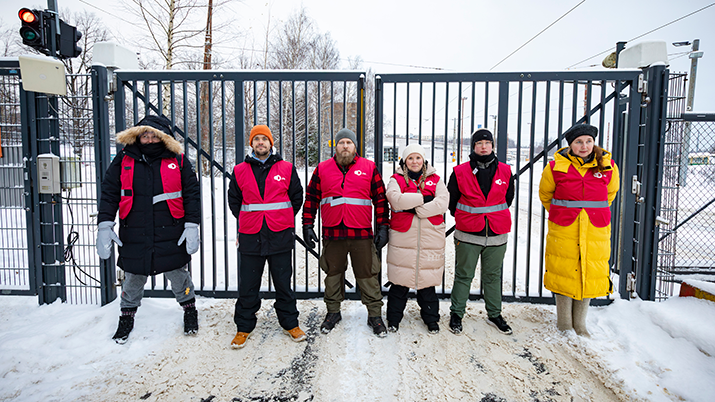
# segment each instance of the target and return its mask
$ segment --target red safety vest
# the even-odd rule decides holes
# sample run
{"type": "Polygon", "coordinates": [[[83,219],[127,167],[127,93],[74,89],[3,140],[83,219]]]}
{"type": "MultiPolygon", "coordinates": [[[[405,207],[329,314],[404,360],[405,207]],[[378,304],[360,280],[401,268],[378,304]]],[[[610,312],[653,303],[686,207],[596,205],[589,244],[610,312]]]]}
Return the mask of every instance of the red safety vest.
{"type": "Polygon", "coordinates": [[[370,195],[371,181],[376,167],[374,163],[364,158],[356,156],[354,164],[350,165],[348,172],[344,176],[333,157],[319,164],[319,174],[322,198],[320,204],[323,227],[332,227],[337,226],[342,222],[349,228],[370,228],[372,224],[372,203],[370,195]]]}
{"type": "MultiPolygon", "coordinates": [[[[162,160],[160,171],[163,189],[164,193],[157,195],[153,197],[153,204],[163,201],[167,202],[172,217],[179,219],[185,217],[182,192],[181,171],[181,167],[178,163],[178,158],[166,158],[162,160]]],[[[125,154],[122,160],[120,177],[121,187],[119,209],[119,215],[120,219],[125,219],[132,207],[133,201],[133,186],[135,159],[125,154]]],[[[183,154],[181,154],[181,163],[183,164],[183,154]]]]}
{"type": "Polygon", "coordinates": [[[234,166],[234,177],[242,193],[243,198],[238,220],[239,224],[239,232],[245,234],[254,234],[259,232],[263,224],[264,218],[270,230],[276,232],[295,227],[293,208],[288,193],[292,171],[292,165],[285,161],[278,161],[272,166],[266,179],[263,198],[261,197],[257,182],[249,163],[244,162],[234,166]]]}
{"type": "Polygon", "coordinates": [[[455,214],[456,228],[461,231],[468,232],[481,232],[485,227],[485,217],[488,217],[489,225],[492,231],[497,234],[504,234],[511,231],[511,217],[506,200],[506,194],[509,186],[511,175],[511,169],[509,165],[499,162],[492,183],[488,196],[485,198],[469,162],[465,162],[455,167],[454,172],[462,195],[457,206],[455,214]]]}
{"type": "MultiPolygon", "coordinates": [[[[391,215],[390,226],[391,229],[401,232],[407,232],[411,226],[414,214],[409,212],[397,211],[393,211],[391,215]]],[[[398,184],[402,193],[417,193],[418,189],[417,184],[413,179],[406,183],[404,176],[396,173],[392,176],[398,184]]],[[[424,188],[421,193],[423,195],[428,195],[435,196],[437,183],[440,179],[439,175],[434,174],[426,178],[424,188]]],[[[441,214],[427,218],[434,225],[438,225],[444,222],[444,216],[441,214]]]]}
{"type": "MultiPolygon", "coordinates": [[[[574,166],[570,165],[567,172],[554,171],[555,161],[551,161],[550,165],[555,185],[555,191],[553,195],[549,212],[549,220],[561,226],[569,226],[575,221],[581,210],[585,209],[592,224],[596,227],[607,227],[611,221],[611,212],[608,203],[608,185],[612,178],[613,169],[601,172],[594,168],[589,169],[583,177],[574,166]]],[[[612,167],[615,162],[611,161],[612,167]]]]}

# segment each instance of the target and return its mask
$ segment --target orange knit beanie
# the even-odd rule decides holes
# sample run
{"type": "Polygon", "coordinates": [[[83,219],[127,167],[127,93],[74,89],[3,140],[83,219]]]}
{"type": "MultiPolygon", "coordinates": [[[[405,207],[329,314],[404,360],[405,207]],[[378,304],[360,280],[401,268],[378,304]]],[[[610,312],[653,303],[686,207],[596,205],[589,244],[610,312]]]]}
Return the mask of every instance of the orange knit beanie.
{"type": "Polygon", "coordinates": [[[271,144],[272,147],[274,143],[274,141],[271,132],[268,126],[264,125],[255,125],[251,131],[249,139],[249,147],[252,143],[253,139],[256,135],[265,135],[269,140],[271,144]]]}

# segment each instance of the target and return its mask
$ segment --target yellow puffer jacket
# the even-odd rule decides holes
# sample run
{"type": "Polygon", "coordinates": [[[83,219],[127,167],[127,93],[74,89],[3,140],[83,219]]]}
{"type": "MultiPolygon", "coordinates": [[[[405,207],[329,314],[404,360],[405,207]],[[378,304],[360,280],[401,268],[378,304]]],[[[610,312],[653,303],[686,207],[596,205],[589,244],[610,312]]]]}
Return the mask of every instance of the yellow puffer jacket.
{"type": "MultiPolygon", "coordinates": [[[[600,228],[592,225],[585,209],[580,211],[577,219],[569,226],[561,226],[549,221],[546,242],[545,258],[546,270],[544,276],[544,287],[552,292],[570,297],[576,300],[605,296],[612,291],[608,265],[611,249],[611,225],[600,228]]],[[[554,171],[565,172],[573,165],[583,177],[589,169],[598,167],[596,160],[585,164],[582,159],[568,154],[568,148],[562,148],[555,153],[554,171]]],[[[546,210],[550,210],[551,202],[556,186],[550,164],[542,172],[539,190],[540,199],[546,210]]],[[[609,206],[615,198],[620,186],[619,170],[614,163],[611,181],[607,186],[609,206]]],[[[611,154],[604,150],[603,161],[604,166],[611,166],[611,154]]]]}

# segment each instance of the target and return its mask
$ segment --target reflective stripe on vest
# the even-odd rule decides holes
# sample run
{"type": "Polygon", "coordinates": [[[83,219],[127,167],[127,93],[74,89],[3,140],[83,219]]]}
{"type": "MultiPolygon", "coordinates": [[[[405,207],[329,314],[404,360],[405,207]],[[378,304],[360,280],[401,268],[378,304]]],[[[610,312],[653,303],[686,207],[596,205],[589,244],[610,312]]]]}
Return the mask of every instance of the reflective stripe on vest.
{"type": "Polygon", "coordinates": [[[471,207],[458,202],[456,208],[465,212],[472,214],[483,214],[487,213],[500,211],[508,209],[508,203],[503,203],[498,205],[483,207],[471,207]]]}
{"type": "Polygon", "coordinates": [[[292,204],[289,202],[276,202],[278,203],[258,204],[245,204],[241,205],[240,211],[245,212],[249,212],[264,211],[284,209],[292,208],[292,204]]]}
{"type": "Polygon", "coordinates": [[[568,208],[609,208],[608,201],[578,201],[566,200],[552,199],[551,204],[552,205],[560,206],[568,208]]]}
{"type": "Polygon", "coordinates": [[[350,228],[371,228],[373,215],[371,195],[371,185],[376,165],[371,161],[356,155],[354,164],[349,165],[347,172],[343,173],[334,158],[321,162],[317,168],[321,186],[321,196],[320,209],[322,222],[324,227],[333,227],[343,223],[350,228]]]}
{"type": "MultiPolygon", "coordinates": [[[[183,218],[185,214],[183,203],[181,176],[181,169],[177,164],[177,158],[166,158],[161,160],[160,172],[162,184],[164,190],[174,190],[157,195],[152,198],[152,203],[155,204],[166,200],[170,212],[173,217],[177,219],[183,218]]],[[[131,210],[133,205],[133,183],[135,164],[135,159],[125,154],[122,159],[121,167],[120,180],[121,188],[120,192],[119,215],[120,219],[125,219],[131,210]]],[[[180,158],[183,162],[183,153],[180,158]]]]}
{"type": "Polygon", "coordinates": [[[371,199],[365,199],[345,197],[335,196],[337,197],[329,197],[325,198],[320,201],[320,206],[325,204],[330,203],[331,206],[335,206],[345,204],[356,205],[360,205],[371,206],[371,199]]]}
{"type": "Polygon", "coordinates": [[[240,163],[234,167],[234,179],[242,194],[242,203],[238,217],[238,228],[240,234],[255,234],[259,232],[265,223],[271,231],[278,232],[295,227],[295,219],[293,207],[288,194],[293,169],[293,165],[280,159],[270,167],[265,180],[263,196],[261,194],[256,177],[250,164],[246,162],[240,163]]]}

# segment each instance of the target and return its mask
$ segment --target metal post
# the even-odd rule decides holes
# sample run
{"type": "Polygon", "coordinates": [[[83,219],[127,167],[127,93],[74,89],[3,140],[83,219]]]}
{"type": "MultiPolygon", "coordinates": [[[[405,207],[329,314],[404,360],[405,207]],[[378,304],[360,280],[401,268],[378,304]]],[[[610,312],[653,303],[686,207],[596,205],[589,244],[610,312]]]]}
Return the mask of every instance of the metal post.
{"type": "MultiPolygon", "coordinates": [[[[94,132],[95,142],[95,163],[97,196],[97,207],[99,208],[101,193],[101,185],[105,174],[111,162],[109,129],[108,94],[108,76],[106,67],[94,65],[91,69],[94,132]]],[[[115,300],[117,296],[115,286],[116,281],[115,260],[113,252],[109,259],[99,260],[100,270],[100,291],[101,305],[105,305],[115,300]]]]}
{"type": "Polygon", "coordinates": [[[664,144],[662,140],[665,132],[665,125],[668,71],[664,65],[649,67],[646,71],[646,78],[648,82],[648,94],[651,100],[646,109],[644,152],[643,161],[643,183],[642,187],[644,192],[643,215],[640,231],[640,256],[639,263],[636,269],[636,290],[641,299],[654,301],[657,272],[657,268],[659,228],[656,224],[656,217],[660,214],[661,194],[661,181],[663,169],[662,163],[663,159],[664,144]]]}
{"type": "MultiPolygon", "coordinates": [[[[695,39],[692,44],[692,51],[690,55],[691,63],[688,86],[688,92],[686,102],[686,111],[690,112],[693,110],[698,58],[702,57],[702,52],[698,52],[699,48],[699,39],[695,39]]],[[[689,160],[689,156],[691,148],[691,140],[690,136],[691,130],[691,123],[686,121],[684,129],[683,144],[683,149],[681,153],[680,170],[679,168],[680,186],[685,187],[687,184],[687,177],[689,160]]],[[[698,149],[695,150],[697,153],[698,149]]]]}

